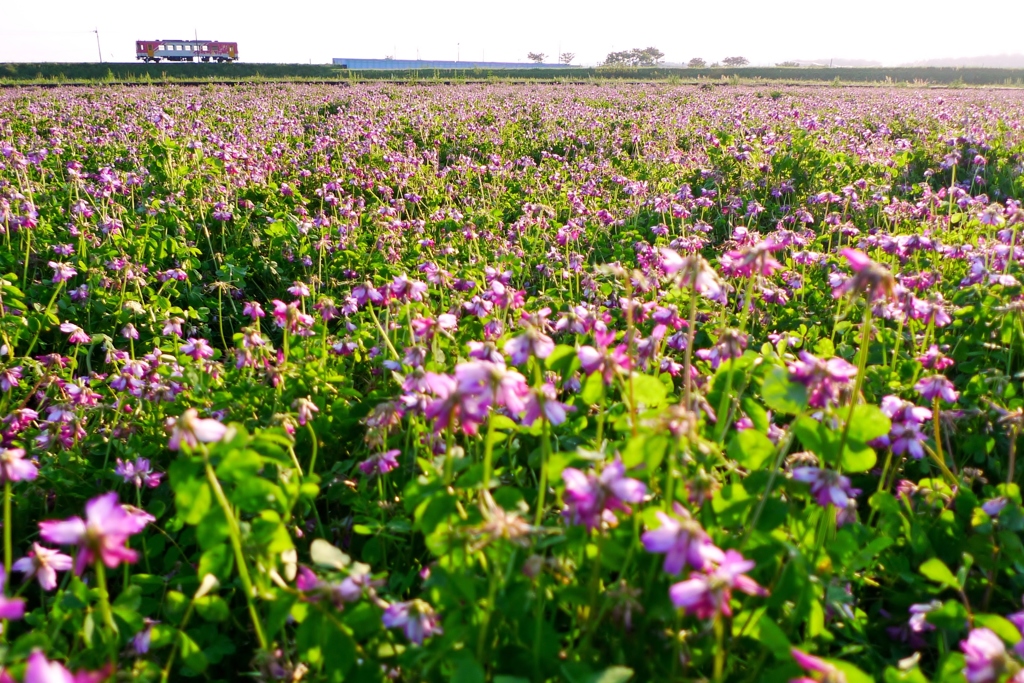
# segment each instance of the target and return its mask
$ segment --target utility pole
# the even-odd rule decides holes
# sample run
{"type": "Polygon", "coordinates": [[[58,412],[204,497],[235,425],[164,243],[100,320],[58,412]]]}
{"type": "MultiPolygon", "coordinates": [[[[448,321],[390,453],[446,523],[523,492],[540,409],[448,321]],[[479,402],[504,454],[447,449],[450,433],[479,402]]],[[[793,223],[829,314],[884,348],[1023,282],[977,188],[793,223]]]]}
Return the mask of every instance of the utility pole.
{"type": "Polygon", "coordinates": [[[456,62],[458,63],[460,59],[460,43],[457,43],[457,57],[456,62]]]}
{"type": "Polygon", "coordinates": [[[100,46],[100,40],[98,31],[98,27],[93,30],[96,35],[97,47],[98,50],[99,62],[103,64],[102,52],[100,46]]]}

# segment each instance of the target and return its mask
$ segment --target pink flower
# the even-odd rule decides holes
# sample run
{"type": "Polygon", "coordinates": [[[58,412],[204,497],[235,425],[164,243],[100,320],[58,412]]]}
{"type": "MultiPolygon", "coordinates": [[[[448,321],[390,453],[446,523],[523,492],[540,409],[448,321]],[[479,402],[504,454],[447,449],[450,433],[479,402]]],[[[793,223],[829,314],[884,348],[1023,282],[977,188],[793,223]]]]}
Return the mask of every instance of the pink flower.
{"type": "Polygon", "coordinates": [[[319,408],[312,401],[307,398],[299,398],[292,402],[292,407],[296,409],[298,422],[301,426],[305,426],[310,421],[314,418],[314,413],[319,412],[319,408]]]}
{"type": "Polygon", "coordinates": [[[427,603],[417,599],[411,601],[394,603],[387,608],[382,617],[383,625],[387,628],[401,628],[409,640],[419,646],[426,638],[443,632],[438,620],[432,608],[427,603]]]}
{"type": "Polygon", "coordinates": [[[700,619],[706,619],[719,614],[727,616],[733,615],[730,602],[733,589],[752,595],[765,596],[767,591],[744,573],[755,567],[755,562],[744,559],[737,551],[727,550],[722,561],[708,572],[692,572],[688,580],[674,584],[670,589],[669,594],[672,601],[676,606],[694,614],[700,619]]]}
{"type": "Polygon", "coordinates": [[[210,358],[214,355],[214,350],[205,339],[190,338],[185,344],[180,347],[181,352],[197,361],[210,358]]]}
{"type": "Polygon", "coordinates": [[[555,346],[553,340],[537,328],[529,326],[523,334],[507,342],[504,347],[505,353],[509,355],[513,365],[523,365],[531,355],[541,359],[547,358],[553,351],[555,346]]]}
{"type": "Polygon", "coordinates": [[[963,673],[969,683],[992,683],[999,680],[1009,663],[1004,643],[994,632],[986,628],[976,628],[971,630],[966,640],[961,641],[960,646],[964,653],[966,664],[963,673]]]}
{"type": "Polygon", "coordinates": [[[110,665],[100,670],[95,672],[80,671],[74,674],[69,671],[59,662],[47,660],[43,653],[37,650],[29,656],[23,679],[24,683],[99,683],[107,679],[110,675],[110,665]]]}
{"type": "Polygon", "coordinates": [[[7,598],[4,592],[4,586],[6,582],[6,576],[2,567],[0,567],[0,619],[7,620],[18,620],[23,618],[25,609],[25,600],[21,598],[7,598]]]}
{"type": "Polygon", "coordinates": [[[850,479],[831,470],[808,466],[795,468],[792,473],[794,480],[810,484],[811,491],[820,506],[825,507],[831,504],[839,508],[844,508],[855,503],[855,496],[861,492],[852,488],[850,479]]]}
{"type": "Polygon", "coordinates": [[[678,518],[672,517],[661,511],[656,513],[661,525],[655,529],[649,530],[642,535],[641,540],[647,552],[665,554],[664,571],[669,574],[678,574],[688,564],[695,569],[702,570],[712,562],[721,563],[725,557],[724,553],[712,543],[700,524],[693,520],[688,511],[676,502],[673,508],[678,518]]]}
{"type": "Polygon", "coordinates": [[[543,414],[550,424],[555,425],[561,424],[566,420],[567,411],[575,411],[575,407],[557,401],[557,391],[551,383],[545,383],[539,388],[532,388],[527,398],[525,410],[522,419],[524,425],[531,426],[543,414]]]}
{"type": "Polygon", "coordinates": [[[124,546],[128,537],[141,531],[140,523],[119,504],[117,493],[111,492],[94,498],[85,504],[86,521],[77,516],[64,520],[39,522],[40,537],[46,541],[61,545],[77,545],[79,549],[75,562],[75,573],[80,575],[86,565],[98,559],[110,568],[115,568],[122,562],[135,563],[138,553],[124,546]]]}
{"type": "Polygon", "coordinates": [[[63,282],[69,280],[75,276],[77,272],[71,265],[59,262],[50,261],[48,264],[50,268],[54,270],[53,283],[63,282]]]}
{"type": "Polygon", "coordinates": [[[944,376],[940,375],[933,375],[922,379],[915,384],[914,389],[920,393],[925,400],[931,401],[939,398],[948,403],[952,404],[958,400],[959,394],[955,389],[953,383],[944,376]]]}
{"type": "Polygon", "coordinates": [[[19,381],[22,376],[22,366],[14,366],[16,367],[6,368],[0,371],[0,391],[4,392],[8,392],[14,387],[19,386],[19,381]]]}
{"type": "Polygon", "coordinates": [[[144,487],[153,488],[159,487],[163,474],[153,470],[149,459],[140,457],[133,461],[123,461],[118,457],[115,473],[123,478],[125,483],[134,484],[136,488],[140,488],[144,487]]]}
{"type": "Polygon", "coordinates": [[[839,387],[850,383],[857,373],[857,368],[841,358],[834,357],[824,361],[802,350],[799,355],[800,360],[794,362],[788,366],[790,379],[805,385],[808,392],[808,405],[815,408],[823,408],[837,401],[839,387]]]}
{"type": "Polygon", "coordinates": [[[80,327],[69,322],[67,322],[60,325],[59,329],[63,332],[70,335],[68,341],[73,344],[83,344],[90,343],[91,337],[80,327]]]}
{"type": "Polygon", "coordinates": [[[189,408],[179,418],[169,417],[166,422],[166,427],[171,430],[171,435],[168,445],[169,450],[179,450],[183,442],[191,448],[196,448],[199,443],[213,443],[221,440],[227,431],[227,427],[216,420],[199,418],[196,409],[189,408]]]}
{"type": "Polygon", "coordinates": [[[566,468],[563,472],[563,479],[566,485],[564,498],[566,505],[563,515],[569,523],[583,525],[590,529],[597,528],[603,522],[615,523],[614,511],[620,510],[629,514],[632,510],[626,503],[637,503],[642,501],[646,495],[646,486],[638,480],[625,477],[625,467],[619,457],[606,466],[599,476],[572,468],[566,468]]]}
{"type": "Polygon", "coordinates": [[[0,482],[14,482],[26,480],[34,480],[38,474],[38,470],[35,464],[30,460],[25,460],[25,449],[17,448],[0,450],[0,482]]]}
{"type": "MultiPolygon", "coordinates": [[[[822,659],[793,648],[791,652],[794,659],[804,670],[810,673],[818,673],[825,674],[824,680],[833,680],[834,676],[838,671],[836,667],[822,659]]],[[[789,683],[800,683],[806,681],[812,683],[816,683],[814,678],[804,678],[792,680],[789,683]]]]}
{"type": "Polygon", "coordinates": [[[58,551],[41,546],[37,543],[33,543],[32,549],[28,553],[26,557],[21,558],[13,563],[12,570],[23,574],[26,581],[35,576],[41,588],[48,591],[54,589],[57,584],[57,572],[71,569],[73,562],[71,557],[58,551]]]}
{"type": "Polygon", "coordinates": [[[393,449],[375,454],[358,465],[360,471],[369,476],[376,474],[385,474],[398,467],[398,457],[400,454],[400,449],[393,449]]]}

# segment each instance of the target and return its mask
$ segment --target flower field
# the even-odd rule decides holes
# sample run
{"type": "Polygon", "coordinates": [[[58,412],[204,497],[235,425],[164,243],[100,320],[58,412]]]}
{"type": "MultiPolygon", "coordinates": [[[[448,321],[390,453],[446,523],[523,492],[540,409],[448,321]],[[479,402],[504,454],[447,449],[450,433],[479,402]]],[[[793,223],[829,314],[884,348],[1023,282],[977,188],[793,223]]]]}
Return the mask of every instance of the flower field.
{"type": "Polygon", "coordinates": [[[211,680],[625,683],[629,681],[1024,682],[1024,517],[1015,452],[1024,426],[1024,246],[1024,91],[545,85],[402,85],[5,89],[0,94],[0,476],[3,487],[0,681],[211,680]]]}

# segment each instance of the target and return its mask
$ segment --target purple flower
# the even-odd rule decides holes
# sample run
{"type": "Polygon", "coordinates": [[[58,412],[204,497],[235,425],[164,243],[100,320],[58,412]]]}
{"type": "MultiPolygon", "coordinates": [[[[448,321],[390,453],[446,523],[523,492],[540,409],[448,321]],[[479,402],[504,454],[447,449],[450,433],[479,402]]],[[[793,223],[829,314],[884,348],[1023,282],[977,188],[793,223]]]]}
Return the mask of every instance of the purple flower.
{"type": "Polygon", "coordinates": [[[27,683],[99,683],[107,679],[111,674],[110,664],[97,672],[80,671],[73,674],[58,661],[48,661],[41,651],[36,650],[28,658],[23,681],[27,683]]]}
{"type": "Polygon", "coordinates": [[[197,361],[210,358],[214,355],[214,350],[205,339],[189,338],[187,342],[180,347],[181,352],[197,361]]]}
{"type": "Polygon", "coordinates": [[[998,516],[1008,503],[1009,499],[1005,496],[1000,496],[987,501],[981,505],[982,510],[991,517],[995,517],[998,516]]]}
{"type": "Polygon", "coordinates": [[[299,398],[292,402],[292,407],[296,409],[298,422],[301,426],[305,426],[308,422],[312,420],[314,416],[313,414],[319,412],[319,408],[309,398],[299,398]]]}
{"type": "Polygon", "coordinates": [[[975,628],[970,631],[967,639],[960,642],[966,661],[966,665],[963,673],[969,683],[995,683],[1007,668],[1008,658],[1004,643],[994,632],[986,628],[975,628]]]}
{"type": "Polygon", "coordinates": [[[33,543],[32,549],[28,553],[26,557],[21,558],[13,563],[12,570],[23,574],[26,581],[35,576],[41,588],[48,591],[54,589],[57,584],[57,572],[71,569],[73,562],[71,557],[56,550],[41,546],[37,543],[33,543]]]}
{"type": "Polygon", "coordinates": [[[179,450],[183,443],[194,449],[200,443],[213,443],[221,440],[227,431],[227,427],[216,420],[198,418],[198,412],[191,408],[184,411],[181,416],[177,418],[171,417],[166,420],[166,427],[172,432],[167,446],[171,450],[179,450]]]}
{"type": "Polygon", "coordinates": [[[518,372],[488,361],[469,361],[456,366],[454,374],[460,394],[478,399],[485,405],[495,404],[506,408],[513,414],[518,414],[524,411],[526,406],[524,400],[529,392],[529,387],[523,375],[518,372]]]}
{"type": "Polygon", "coordinates": [[[69,280],[77,275],[77,271],[71,266],[65,263],[50,261],[48,264],[50,268],[54,270],[54,275],[52,279],[53,284],[69,280]]]}
{"type": "Polygon", "coordinates": [[[935,630],[935,626],[928,622],[926,618],[928,613],[936,610],[942,607],[942,603],[936,600],[934,600],[929,603],[913,604],[908,608],[911,615],[908,622],[908,628],[912,633],[919,634],[928,631],[935,630]]]}
{"type": "Polygon", "coordinates": [[[369,458],[358,465],[359,469],[365,474],[369,476],[376,474],[386,474],[399,466],[398,457],[401,452],[399,449],[392,449],[387,451],[376,453],[369,458]]]}
{"type": "Polygon", "coordinates": [[[26,480],[34,480],[38,474],[38,470],[35,464],[30,460],[25,459],[25,451],[21,448],[13,448],[0,451],[0,482],[14,482],[26,480]]]}
{"type": "Polygon", "coordinates": [[[841,509],[855,503],[854,499],[861,491],[852,488],[850,480],[846,477],[834,471],[815,467],[797,467],[791,472],[794,480],[810,484],[811,492],[815,497],[819,505],[825,507],[831,504],[841,509]]]}
{"type": "Polygon", "coordinates": [[[661,511],[656,513],[661,524],[658,528],[645,532],[640,539],[648,553],[665,553],[664,571],[669,574],[679,574],[688,563],[694,569],[703,570],[711,563],[720,563],[724,561],[725,554],[712,543],[704,530],[679,503],[674,503],[674,511],[678,518],[672,517],[661,511]]]}
{"type": "Polygon", "coordinates": [[[19,386],[19,381],[22,376],[22,366],[14,366],[16,367],[6,368],[0,372],[0,391],[4,392],[8,392],[14,387],[19,386]]]}
{"type": "Polygon", "coordinates": [[[19,620],[24,616],[25,606],[25,600],[21,598],[7,598],[4,594],[4,586],[6,582],[6,576],[2,567],[0,567],[0,619],[7,620],[19,620]]]}
{"type": "Polygon", "coordinates": [[[75,562],[75,573],[80,575],[86,565],[98,559],[110,568],[115,568],[122,562],[134,563],[139,555],[134,551],[124,546],[127,539],[141,530],[140,522],[121,505],[115,492],[110,492],[92,499],[85,504],[86,521],[77,516],[64,520],[39,522],[40,537],[46,541],[61,545],[77,545],[79,549],[75,562]]]}
{"type": "Polygon", "coordinates": [[[883,266],[873,261],[863,252],[849,248],[844,248],[840,253],[847,261],[854,274],[850,277],[843,280],[833,288],[833,296],[837,298],[848,293],[863,294],[868,301],[872,302],[882,298],[894,298],[896,289],[896,283],[890,271],[883,266]]]}
{"type": "Polygon", "coordinates": [[[418,599],[410,601],[394,603],[387,608],[382,616],[383,625],[387,628],[401,628],[409,640],[413,643],[419,645],[427,638],[443,632],[438,620],[432,608],[426,603],[418,599]]]}
{"type": "Polygon", "coordinates": [[[953,404],[958,400],[959,395],[951,381],[944,376],[940,375],[935,375],[923,378],[915,384],[914,388],[925,400],[932,401],[939,398],[948,403],[953,404]]]}
{"type": "Polygon", "coordinates": [[[763,596],[767,594],[766,590],[745,574],[755,567],[755,563],[743,558],[741,554],[733,550],[728,550],[720,563],[708,572],[693,571],[688,580],[674,584],[669,591],[669,596],[675,606],[695,615],[700,619],[706,619],[719,614],[726,616],[732,616],[730,602],[733,589],[752,595],[763,596]]]}
{"type": "Polygon", "coordinates": [[[68,341],[73,344],[79,344],[90,343],[91,337],[80,327],[69,322],[67,322],[60,325],[59,329],[63,332],[70,335],[68,341]]]}
{"type": "Polygon", "coordinates": [[[582,369],[588,376],[597,372],[601,373],[605,385],[610,385],[616,375],[627,372],[633,368],[633,361],[628,352],[628,345],[620,344],[613,348],[609,347],[615,336],[613,331],[595,333],[597,348],[589,346],[584,346],[578,349],[577,354],[582,369]]]}
{"type": "Polygon", "coordinates": [[[568,411],[575,411],[575,407],[557,401],[557,391],[551,383],[544,383],[541,387],[532,389],[525,402],[525,409],[522,419],[523,425],[532,426],[542,415],[553,425],[558,425],[564,422],[568,411]]]}
{"type": "Polygon", "coordinates": [[[834,357],[824,361],[802,350],[799,355],[800,359],[788,366],[790,379],[805,385],[808,392],[808,405],[815,408],[823,408],[837,401],[840,386],[847,385],[857,375],[857,368],[840,357],[834,357]]]}
{"type": "Polygon", "coordinates": [[[529,326],[522,335],[514,338],[505,344],[504,350],[509,356],[513,365],[523,365],[531,355],[541,359],[547,358],[554,350],[554,343],[551,338],[533,326],[529,326]]]}
{"type": "Polygon", "coordinates": [[[259,303],[250,301],[245,304],[243,308],[243,315],[249,316],[254,322],[261,318],[266,316],[265,312],[259,303]]]}
{"type": "MultiPolygon", "coordinates": [[[[834,679],[834,675],[838,672],[836,667],[820,658],[803,652],[792,647],[791,654],[799,666],[809,673],[818,673],[825,674],[824,680],[829,681],[834,679]]],[[[789,683],[816,683],[814,678],[803,677],[798,679],[791,679],[789,683]]]]}
{"type": "Polygon", "coordinates": [[[606,466],[598,477],[591,473],[586,474],[574,468],[567,468],[562,472],[566,486],[564,498],[566,505],[563,515],[570,524],[581,524],[592,530],[600,525],[602,521],[615,522],[614,511],[621,510],[628,514],[632,511],[626,503],[640,503],[646,495],[646,486],[638,480],[625,477],[625,468],[620,458],[616,457],[614,461],[606,466]]]}
{"type": "Polygon", "coordinates": [[[159,487],[163,474],[153,470],[149,459],[140,457],[133,461],[123,461],[118,458],[115,473],[123,478],[125,483],[132,483],[138,488],[146,487],[151,488],[159,487]]]}

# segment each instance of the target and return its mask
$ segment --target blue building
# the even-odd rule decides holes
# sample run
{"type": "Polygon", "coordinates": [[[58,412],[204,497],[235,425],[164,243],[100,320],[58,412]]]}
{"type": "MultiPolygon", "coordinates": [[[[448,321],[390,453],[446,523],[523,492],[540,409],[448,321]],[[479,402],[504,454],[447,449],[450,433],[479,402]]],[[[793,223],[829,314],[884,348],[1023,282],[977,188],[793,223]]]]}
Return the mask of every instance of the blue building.
{"type": "Polygon", "coordinates": [[[502,62],[470,61],[424,60],[372,59],[346,58],[332,58],[333,65],[353,70],[403,70],[426,69],[538,69],[565,68],[573,68],[563,64],[502,62]]]}

